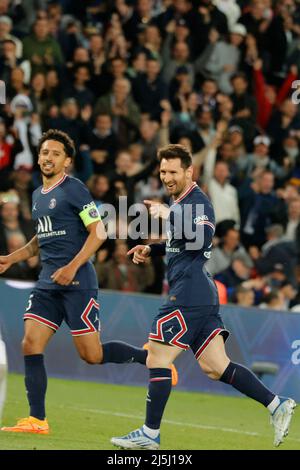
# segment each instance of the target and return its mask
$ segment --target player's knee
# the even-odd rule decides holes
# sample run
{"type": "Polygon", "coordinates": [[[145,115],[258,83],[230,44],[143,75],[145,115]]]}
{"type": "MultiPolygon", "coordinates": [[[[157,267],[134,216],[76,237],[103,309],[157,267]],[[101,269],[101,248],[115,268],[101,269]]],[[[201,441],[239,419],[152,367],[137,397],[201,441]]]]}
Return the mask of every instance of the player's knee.
{"type": "Polygon", "coordinates": [[[146,366],[148,369],[152,368],[157,367],[155,359],[148,354],[147,358],[146,359],[146,366]]]}
{"type": "Polygon", "coordinates": [[[217,371],[211,370],[213,371],[210,371],[207,375],[211,380],[218,381],[220,378],[222,374],[217,371]]]}
{"type": "Polygon", "coordinates": [[[27,335],[23,338],[22,345],[22,350],[24,355],[36,354],[41,351],[38,351],[38,342],[36,337],[31,335],[27,335]]]}
{"type": "Polygon", "coordinates": [[[99,351],[100,352],[81,351],[80,354],[81,359],[85,361],[88,364],[92,365],[99,364],[101,363],[103,358],[101,352],[99,351]]]}
{"type": "Polygon", "coordinates": [[[155,368],[169,368],[171,365],[171,363],[169,363],[168,359],[161,356],[156,355],[149,352],[147,357],[146,360],[146,365],[148,369],[155,368]]]}
{"type": "Polygon", "coordinates": [[[216,380],[215,381],[219,380],[222,374],[223,373],[219,371],[218,368],[212,367],[211,365],[201,364],[201,368],[204,373],[212,380],[216,380]]]}

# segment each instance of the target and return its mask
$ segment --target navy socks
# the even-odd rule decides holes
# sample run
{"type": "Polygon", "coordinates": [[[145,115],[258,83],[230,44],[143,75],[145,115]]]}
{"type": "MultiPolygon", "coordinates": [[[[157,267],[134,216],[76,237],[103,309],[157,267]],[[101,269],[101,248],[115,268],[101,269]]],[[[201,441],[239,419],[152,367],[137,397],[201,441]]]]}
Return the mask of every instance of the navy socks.
{"type": "Polygon", "coordinates": [[[257,378],[255,374],[245,367],[239,364],[231,362],[230,363],[219,380],[232,386],[242,393],[264,405],[266,407],[271,403],[275,396],[270,390],[266,388],[264,384],[257,378]]]}
{"type": "Polygon", "coordinates": [[[172,383],[171,370],[163,368],[155,368],[149,369],[150,375],[150,380],[148,389],[146,411],[146,419],[145,424],[148,428],[155,429],[159,429],[164,410],[169,397],[171,391],[172,383]]]}
{"type": "Polygon", "coordinates": [[[40,420],[44,420],[46,415],[45,412],[45,397],[47,386],[47,377],[45,368],[44,363],[44,358],[43,354],[37,354],[31,355],[24,356],[25,370],[25,385],[27,393],[28,400],[30,407],[30,415],[40,420]]]}
{"type": "Polygon", "coordinates": [[[109,363],[130,363],[137,362],[144,365],[146,364],[146,359],[148,354],[147,350],[140,348],[135,347],[124,342],[118,341],[112,341],[103,344],[103,359],[102,364],[109,363]]]}

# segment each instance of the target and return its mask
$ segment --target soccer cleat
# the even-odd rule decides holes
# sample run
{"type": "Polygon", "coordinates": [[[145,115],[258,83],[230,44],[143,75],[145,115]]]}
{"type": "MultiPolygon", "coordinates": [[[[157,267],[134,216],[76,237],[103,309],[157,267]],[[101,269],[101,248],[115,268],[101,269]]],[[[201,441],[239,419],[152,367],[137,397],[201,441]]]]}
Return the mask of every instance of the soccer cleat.
{"type": "Polygon", "coordinates": [[[296,406],[296,402],[293,399],[280,397],[280,403],[270,418],[271,423],[274,427],[274,446],[277,447],[283,442],[283,438],[288,435],[289,427],[294,410],[296,406]]]}
{"type": "Polygon", "coordinates": [[[148,436],[144,433],[143,428],[139,428],[124,436],[120,437],[112,437],[111,442],[114,446],[125,449],[140,449],[155,450],[159,449],[160,443],[160,434],[157,438],[153,439],[148,436]]]}
{"type": "MultiPolygon", "coordinates": [[[[174,364],[171,365],[172,381],[172,386],[175,387],[177,385],[178,381],[178,372],[174,364]]],[[[148,350],[149,350],[149,343],[145,343],[143,346],[143,349],[148,350]]]]}
{"type": "Polygon", "coordinates": [[[0,431],[26,433],[45,434],[49,434],[50,430],[48,423],[46,419],[42,420],[40,420],[34,417],[31,416],[27,418],[20,419],[15,426],[11,427],[2,427],[0,431]]]}

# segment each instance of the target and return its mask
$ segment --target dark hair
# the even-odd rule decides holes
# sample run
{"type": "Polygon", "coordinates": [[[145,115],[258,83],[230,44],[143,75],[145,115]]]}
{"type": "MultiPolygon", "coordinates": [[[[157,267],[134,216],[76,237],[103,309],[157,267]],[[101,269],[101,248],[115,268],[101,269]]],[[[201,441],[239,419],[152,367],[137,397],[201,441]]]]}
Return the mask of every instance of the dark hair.
{"type": "Polygon", "coordinates": [[[57,141],[63,144],[64,145],[64,149],[66,156],[71,158],[72,160],[75,156],[75,152],[76,154],[74,141],[69,137],[69,135],[64,132],[57,129],[49,129],[48,131],[44,133],[39,141],[38,146],[38,152],[39,154],[43,143],[46,141],[51,140],[57,141]]]}
{"type": "Polygon", "coordinates": [[[184,146],[179,144],[171,144],[161,148],[158,152],[158,159],[160,163],[162,159],[167,159],[167,160],[179,158],[181,160],[181,164],[182,168],[186,169],[190,167],[192,164],[192,158],[191,154],[188,149],[184,146]]]}
{"type": "Polygon", "coordinates": [[[240,72],[237,72],[231,76],[230,80],[231,82],[238,78],[240,78],[244,80],[245,82],[249,83],[249,81],[246,74],[244,72],[238,71],[240,72]]]}
{"type": "Polygon", "coordinates": [[[102,111],[98,113],[95,116],[95,120],[96,122],[98,118],[101,117],[109,117],[111,120],[112,118],[111,114],[107,112],[102,111]]]}

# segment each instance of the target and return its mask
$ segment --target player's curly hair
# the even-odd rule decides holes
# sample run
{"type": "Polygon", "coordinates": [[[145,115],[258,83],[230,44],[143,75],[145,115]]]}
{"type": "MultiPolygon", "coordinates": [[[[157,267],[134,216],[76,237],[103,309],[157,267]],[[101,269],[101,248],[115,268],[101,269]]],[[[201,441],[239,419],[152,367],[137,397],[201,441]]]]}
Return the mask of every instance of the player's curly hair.
{"type": "Polygon", "coordinates": [[[160,163],[162,159],[168,159],[166,160],[178,158],[181,160],[181,164],[182,168],[186,169],[190,167],[192,164],[192,156],[190,152],[185,146],[178,144],[170,144],[164,147],[163,147],[158,150],[158,159],[160,163]]]}
{"type": "Polygon", "coordinates": [[[63,144],[66,155],[72,159],[75,157],[75,153],[76,153],[74,141],[69,137],[69,135],[62,131],[57,129],[50,129],[44,133],[39,141],[37,150],[39,154],[43,143],[48,140],[52,140],[57,141],[63,144]]]}

